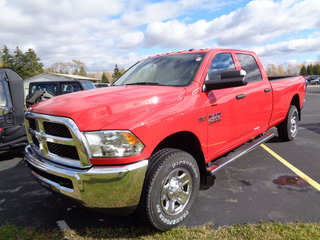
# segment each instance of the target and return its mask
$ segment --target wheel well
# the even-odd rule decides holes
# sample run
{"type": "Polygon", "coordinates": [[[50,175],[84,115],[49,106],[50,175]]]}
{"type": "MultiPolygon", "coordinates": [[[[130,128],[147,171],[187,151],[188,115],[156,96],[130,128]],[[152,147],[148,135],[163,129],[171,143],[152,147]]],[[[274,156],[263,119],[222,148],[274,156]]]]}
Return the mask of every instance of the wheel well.
{"type": "Polygon", "coordinates": [[[295,105],[297,107],[299,114],[299,122],[301,119],[301,114],[300,103],[300,99],[298,94],[296,94],[293,98],[290,105],[295,105]]]}
{"type": "Polygon", "coordinates": [[[206,174],[206,167],[204,155],[202,151],[200,143],[198,139],[193,133],[187,132],[180,132],[169,136],[160,142],[160,144],[154,149],[153,154],[158,151],[164,148],[172,148],[179,149],[188,153],[194,157],[194,158],[197,162],[199,167],[201,179],[201,184],[205,184],[207,183],[206,174]]]}

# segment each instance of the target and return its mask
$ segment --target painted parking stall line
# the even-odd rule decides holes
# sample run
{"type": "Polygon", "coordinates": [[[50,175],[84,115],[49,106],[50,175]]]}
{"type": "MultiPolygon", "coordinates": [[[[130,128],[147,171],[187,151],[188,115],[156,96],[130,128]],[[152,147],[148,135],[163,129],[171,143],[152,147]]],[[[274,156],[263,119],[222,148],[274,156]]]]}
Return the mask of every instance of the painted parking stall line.
{"type": "Polygon", "coordinates": [[[298,169],[284,159],[269,148],[265,145],[263,144],[259,145],[263,148],[273,156],[290,169],[294,172],[301,178],[309,184],[319,191],[320,191],[320,184],[315,181],[298,169]]]}

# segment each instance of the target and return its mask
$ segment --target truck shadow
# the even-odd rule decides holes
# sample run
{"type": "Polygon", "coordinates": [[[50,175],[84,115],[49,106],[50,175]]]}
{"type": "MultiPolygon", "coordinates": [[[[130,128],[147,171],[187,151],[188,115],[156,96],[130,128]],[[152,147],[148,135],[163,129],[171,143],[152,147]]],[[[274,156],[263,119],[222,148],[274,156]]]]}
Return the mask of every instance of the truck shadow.
{"type": "Polygon", "coordinates": [[[276,135],[274,137],[267,141],[267,143],[277,143],[284,142],[284,140],[283,140],[279,137],[276,135]]]}
{"type": "Polygon", "coordinates": [[[45,189],[38,184],[29,173],[23,162],[21,152],[11,152],[0,155],[5,158],[0,161],[0,225],[6,222],[16,226],[50,230],[57,229],[70,229],[81,232],[82,230],[89,229],[103,228],[142,227],[146,227],[135,215],[123,216],[117,216],[91,211],[80,206],[69,200],[58,197],[45,189]]]}

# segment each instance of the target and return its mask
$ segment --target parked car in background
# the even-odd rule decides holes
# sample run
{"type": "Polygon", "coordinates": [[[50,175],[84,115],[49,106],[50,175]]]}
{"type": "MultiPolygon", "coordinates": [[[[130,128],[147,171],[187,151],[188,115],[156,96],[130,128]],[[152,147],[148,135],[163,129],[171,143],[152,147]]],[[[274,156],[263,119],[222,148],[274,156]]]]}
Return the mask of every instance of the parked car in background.
{"type": "Polygon", "coordinates": [[[320,77],[317,78],[312,80],[309,80],[309,83],[313,85],[315,85],[320,84],[320,77]]]}
{"type": "Polygon", "coordinates": [[[107,87],[108,87],[112,84],[108,83],[96,83],[94,84],[96,88],[107,87]]]}
{"type": "Polygon", "coordinates": [[[95,85],[90,81],[76,80],[66,80],[62,81],[42,81],[30,82],[29,86],[29,90],[28,94],[26,98],[26,106],[28,107],[34,104],[55,96],[64,94],[74,92],[91,89],[95,89],[95,85]]]}

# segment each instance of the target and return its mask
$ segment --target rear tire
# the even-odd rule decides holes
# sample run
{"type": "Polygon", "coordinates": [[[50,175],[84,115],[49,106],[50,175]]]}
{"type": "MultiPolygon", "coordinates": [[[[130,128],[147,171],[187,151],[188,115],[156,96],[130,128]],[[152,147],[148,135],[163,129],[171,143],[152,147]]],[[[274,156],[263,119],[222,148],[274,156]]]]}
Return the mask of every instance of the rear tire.
{"type": "Polygon", "coordinates": [[[299,122],[299,113],[297,108],[295,105],[291,105],[289,109],[288,113],[284,121],[277,126],[278,134],[281,139],[287,141],[292,141],[296,136],[298,132],[299,122]]]}
{"type": "Polygon", "coordinates": [[[176,226],[184,220],[189,214],[192,206],[197,196],[200,184],[200,175],[197,163],[191,155],[183,151],[175,149],[163,149],[151,156],[144,184],[144,186],[140,202],[137,211],[138,216],[157,229],[163,231],[168,230],[176,226]]]}

